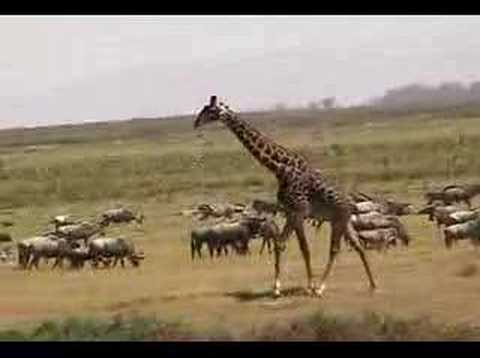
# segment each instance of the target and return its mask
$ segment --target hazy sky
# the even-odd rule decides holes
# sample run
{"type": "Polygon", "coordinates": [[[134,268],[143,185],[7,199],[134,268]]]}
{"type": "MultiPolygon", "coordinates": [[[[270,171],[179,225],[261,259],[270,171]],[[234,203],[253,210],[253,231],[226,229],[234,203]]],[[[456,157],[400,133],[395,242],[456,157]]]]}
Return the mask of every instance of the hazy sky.
{"type": "Polygon", "coordinates": [[[246,109],[271,107],[278,102],[294,105],[302,105],[325,96],[336,96],[342,103],[352,103],[380,95],[388,88],[413,82],[436,84],[443,81],[466,81],[480,80],[480,16],[167,16],[3,16],[0,20],[0,127],[121,119],[136,117],[192,113],[200,108],[212,93],[223,97],[233,108],[246,109]]]}

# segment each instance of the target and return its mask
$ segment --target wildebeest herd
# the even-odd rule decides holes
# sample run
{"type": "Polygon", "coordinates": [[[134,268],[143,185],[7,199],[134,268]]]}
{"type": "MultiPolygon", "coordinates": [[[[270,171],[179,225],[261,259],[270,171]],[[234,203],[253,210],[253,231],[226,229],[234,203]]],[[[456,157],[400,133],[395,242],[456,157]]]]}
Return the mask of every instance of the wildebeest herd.
{"type": "MultiPolygon", "coordinates": [[[[351,221],[358,235],[364,249],[375,249],[383,252],[399,243],[407,248],[412,238],[400,217],[413,214],[428,215],[428,219],[436,224],[439,229],[443,226],[443,234],[446,247],[449,248],[459,240],[470,238],[475,246],[480,242],[480,220],[478,209],[470,209],[472,198],[480,193],[480,185],[447,185],[438,191],[427,191],[424,196],[426,201],[425,207],[416,212],[412,204],[391,199],[387,199],[379,195],[369,195],[355,191],[350,194],[355,203],[355,209],[351,217],[351,221]],[[462,208],[462,202],[467,204],[469,208],[462,208]]],[[[183,211],[181,215],[194,217],[199,224],[192,230],[190,240],[191,259],[202,258],[202,247],[207,247],[210,258],[219,257],[223,254],[228,255],[229,251],[239,255],[251,253],[249,246],[250,241],[258,238],[262,239],[260,254],[267,248],[270,254],[273,241],[281,234],[276,219],[284,217],[284,211],[280,205],[272,201],[256,199],[247,204],[238,203],[232,204],[201,204],[191,210],[183,211]]],[[[310,224],[318,230],[322,226],[321,222],[310,220],[310,224]]]]}
{"type": "MultiPolygon", "coordinates": [[[[115,267],[119,261],[124,268],[126,259],[136,268],[145,257],[145,253],[136,250],[135,245],[131,239],[123,237],[107,237],[104,230],[111,224],[135,222],[141,224],[144,219],[143,214],[135,215],[131,210],[124,208],[115,208],[101,213],[97,219],[92,221],[73,219],[71,215],[56,216],[49,223],[54,227],[35,236],[15,242],[9,234],[0,232],[0,263],[13,262],[18,256],[18,266],[23,269],[39,268],[40,260],[55,259],[52,268],[63,268],[65,259],[69,262],[71,268],[82,269],[87,261],[94,267],[115,267]]],[[[401,243],[405,247],[409,245],[411,237],[400,217],[413,214],[428,215],[428,219],[435,224],[448,249],[459,240],[470,239],[475,246],[480,242],[480,221],[479,210],[471,207],[471,199],[480,193],[478,185],[449,185],[440,190],[426,192],[424,196],[426,201],[426,206],[416,212],[411,204],[364,193],[354,192],[350,194],[355,203],[355,210],[351,217],[351,221],[364,248],[384,251],[401,243]],[[467,204],[467,208],[461,206],[462,202],[467,204]]],[[[271,254],[273,242],[280,236],[279,220],[284,219],[284,211],[280,205],[273,201],[256,199],[247,204],[238,203],[230,204],[201,204],[190,210],[183,211],[181,215],[195,218],[198,224],[190,233],[190,249],[191,259],[202,258],[202,251],[205,246],[210,258],[226,256],[232,253],[239,255],[251,254],[250,245],[252,240],[261,239],[260,256],[266,250],[271,254]]],[[[310,224],[318,230],[322,226],[322,222],[310,220],[310,224]]]]}
{"type": "MultiPolygon", "coordinates": [[[[201,259],[203,246],[207,247],[211,258],[223,254],[228,255],[229,249],[236,254],[243,255],[250,253],[249,242],[258,238],[262,239],[260,254],[264,252],[265,246],[271,254],[273,240],[277,239],[280,233],[280,229],[275,219],[285,216],[283,208],[275,202],[257,199],[248,204],[225,204],[221,205],[207,204],[198,205],[195,209],[183,212],[184,215],[189,215],[195,218],[200,222],[207,222],[209,218],[214,221],[199,226],[192,230],[190,244],[192,261],[197,256],[201,259]]],[[[392,246],[396,246],[399,240],[405,246],[409,245],[410,237],[404,225],[398,217],[413,213],[411,204],[388,200],[375,199],[364,194],[353,194],[356,204],[356,211],[352,217],[352,222],[365,249],[385,250],[392,246]]],[[[321,222],[310,220],[310,224],[318,230],[322,226],[321,222]]]]}
{"type": "Polygon", "coordinates": [[[11,237],[2,240],[8,244],[1,250],[0,260],[12,262],[14,257],[13,251],[16,246],[19,268],[26,269],[39,268],[40,261],[54,259],[53,268],[64,268],[64,259],[70,262],[70,268],[77,269],[83,268],[86,262],[90,262],[92,267],[96,268],[103,267],[115,267],[119,261],[124,268],[126,259],[136,268],[145,257],[144,253],[136,250],[135,244],[131,239],[124,237],[106,237],[106,229],[109,225],[117,223],[128,223],[134,221],[138,223],[143,223],[143,215],[135,215],[131,210],[124,208],[115,208],[103,212],[96,220],[90,221],[73,219],[71,215],[63,215],[54,217],[49,223],[53,225],[53,229],[19,241],[12,245],[14,241],[11,237]]]}

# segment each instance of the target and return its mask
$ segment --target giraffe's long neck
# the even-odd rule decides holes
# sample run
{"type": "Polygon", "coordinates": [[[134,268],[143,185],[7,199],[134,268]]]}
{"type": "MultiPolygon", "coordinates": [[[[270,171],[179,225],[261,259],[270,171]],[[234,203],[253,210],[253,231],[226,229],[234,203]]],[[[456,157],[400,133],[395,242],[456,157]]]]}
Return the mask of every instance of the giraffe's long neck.
{"type": "Polygon", "coordinates": [[[308,167],[308,163],[304,157],[274,142],[269,138],[265,136],[247,122],[241,119],[234,113],[230,111],[221,116],[222,122],[229,128],[259,163],[265,167],[280,179],[283,175],[286,168],[294,168],[304,170],[308,167]]]}

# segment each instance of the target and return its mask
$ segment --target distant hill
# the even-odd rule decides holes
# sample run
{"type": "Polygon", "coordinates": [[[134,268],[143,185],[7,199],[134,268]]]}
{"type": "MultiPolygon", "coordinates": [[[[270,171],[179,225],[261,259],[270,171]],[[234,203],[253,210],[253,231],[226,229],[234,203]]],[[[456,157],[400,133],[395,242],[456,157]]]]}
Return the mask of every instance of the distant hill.
{"type": "Polygon", "coordinates": [[[456,106],[473,105],[480,105],[480,82],[474,82],[469,85],[465,85],[459,82],[449,82],[434,86],[430,86],[419,84],[412,84],[388,90],[383,96],[372,101],[373,106],[379,108],[396,110],[427,109],[442,109],[456,106]]]}

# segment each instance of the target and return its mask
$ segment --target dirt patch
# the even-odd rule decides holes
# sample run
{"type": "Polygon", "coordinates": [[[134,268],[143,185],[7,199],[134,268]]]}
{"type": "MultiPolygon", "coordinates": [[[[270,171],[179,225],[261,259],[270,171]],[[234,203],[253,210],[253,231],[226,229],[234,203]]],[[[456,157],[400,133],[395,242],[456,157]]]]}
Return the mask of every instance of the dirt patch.
{"type": "Polygon", "coordinates": [[[478,265],[474,263],[466,263],[458,270],[455,273],[456,276],[463,277],[465,278],[472,277],[478,274],[479,268],[478,270],[478,265]]]}

